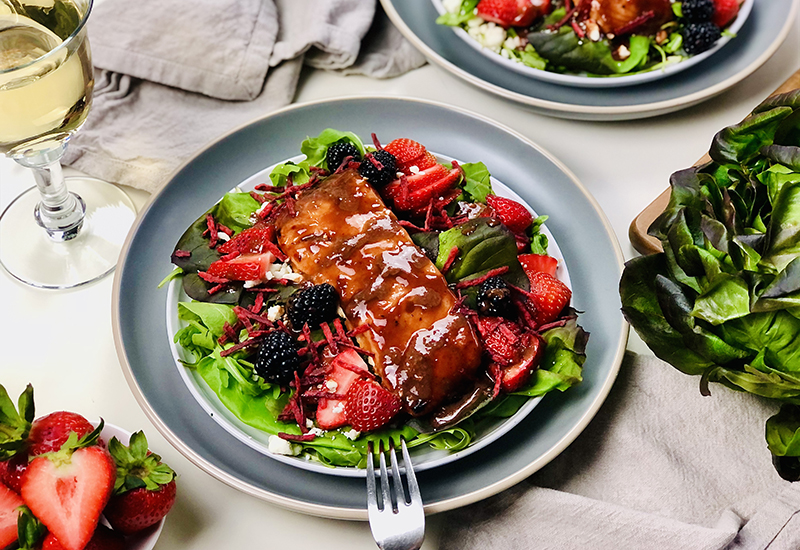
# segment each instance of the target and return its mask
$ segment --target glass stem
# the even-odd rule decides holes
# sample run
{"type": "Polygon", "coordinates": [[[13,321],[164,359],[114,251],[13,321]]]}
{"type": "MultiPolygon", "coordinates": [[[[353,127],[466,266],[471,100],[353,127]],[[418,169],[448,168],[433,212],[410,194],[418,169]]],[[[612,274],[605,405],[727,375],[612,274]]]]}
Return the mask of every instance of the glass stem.
{"type": "Polygon", "coordinates": [[[86,208],[85,204],[79,195],[68,191],[65,183],[60,160],[64,153],[65,146],[63,142],[59,146],[33,152],[28,150],[27,154],[13,157],[17,162],[33,170],[35,182],[40,194],[40,201],[34,209],[34,216],[38,224],[46,230],[51,239],[58,241],[65,241],[75,238],[78,234],[82,226],[86,208]]]}

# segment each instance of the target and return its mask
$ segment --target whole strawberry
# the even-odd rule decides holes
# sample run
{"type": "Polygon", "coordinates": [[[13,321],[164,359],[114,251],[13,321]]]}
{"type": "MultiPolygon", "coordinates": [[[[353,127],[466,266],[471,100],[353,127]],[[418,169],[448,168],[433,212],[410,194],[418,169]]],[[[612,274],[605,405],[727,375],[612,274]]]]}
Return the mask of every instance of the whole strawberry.
{"type": "Polygon", "coordinates": [[[76,413],[64,411],[58,411],[37,419],[32,424],[28,438],[28,455],[34,456],[59,450],[69,437],[70,433],[75,432],[80,438],[96,429],[86,418],[76,413]]]}
{"type": "Polygon", "coordinates": [[[360,432],[374,430],[386,424],[400,411],[401,403],[399,399],[377,383],[367,379],[360,379],[355,381],[348,392],[345,407],[345,416],[352,427],[360,432]]]}
{"type": "Polygon", "coordinates": [[[108,452],[96,443],[103,426],[102,420],[94,431],[79,439],[75,432],[71,433],[61,449],[37,456],[30,462],[22,479],[21,496],[31,511],[59,541],[66,550],[83,550],[95,532],[101,513],[111,495],[115,480],[114,463],[108,452]]]}
{"type": "Polygon", "coordinates": [[[515,233],[522,233],[530,226],[533,221],[532,214],[528,211],[526,207],[514,200],[494,195],[487,195],[486,200],[502,223],[511,231],[515,233]]]}
{"type": "Polygon", "coordinates": [[[175,502],[176,494],[175,472],[168,466],[162,463],[160,456],[149,451],[145,435],[140,431],[131,435],[129,447],[124,446],[117,438],[112,438],[107,445],[115,463],[117,475],[113,494],[103,513],[105,517],[114,529],[126,535],[139,531],[157,523],[166,516],[175,502]]]}

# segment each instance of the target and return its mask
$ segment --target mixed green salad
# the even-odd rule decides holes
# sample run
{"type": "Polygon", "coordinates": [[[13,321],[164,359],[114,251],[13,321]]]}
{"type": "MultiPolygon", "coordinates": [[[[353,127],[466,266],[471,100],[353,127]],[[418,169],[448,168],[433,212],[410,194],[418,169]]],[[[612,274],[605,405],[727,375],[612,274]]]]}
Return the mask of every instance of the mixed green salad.
{"type": "Polygon", "coordinates": [[[460,28],[484,48],[512,61],[531,68],[554,73],[595,77],[618,77],[660,70],[708,50],[723,36],[734,36],[725,29],[739,12],[739,0],[635,0],[442,0],[444,13],[436,19],[438,24],[460,28]]]}
{"type": "Polygon", "coordinates": [[[740,123],[724,129],[715,136],[710,151],[711,163],[672,174],[670,206],[650,227],[650,234],[661,239],[663,253],[637,258],[627,263],[620,286],[624,315],[655,354],[686,374],[700,376],[700,390],[708,395],[710,382],[717,382],[735,390],[745,391],[785,403],[779,413],[767,422],[767,440],[781,474],[797,480],[800,473],[800,90],[769,98],[740,123]]]}
{"type": "MultiPolygon", "coordinates": [[[[408,159],[408,139],[400,139],[382,147],[373,134],[374,146],[368,146],[354,133],[329,129],[300,143],[303,161],[281,163],[271,171],[268,181],[248,193],[235,188],[195,221],[178,240],[171,259],[177,267],[161,284],[179,284],[190,300],[177,304],[181,327],[173,339],[185,352],[184,368],[192,369],[242,423],[269,434],[270,452],[297,456],[330,466],[365,467],[368,441],[406,440],[409,448],[424,447],[450,451],[462,450],[482,435],[485,428],[513,415],[529,400],[556,390],[563,391],[580,381],[587,334],[577,323],[577,312],[567,305],[545,320],[536,305],[529,274],[538,270],[555,272],[556,260],[547,255],[548,239],[540,230],[545,218],[529,218],[522,229],[517,218],[501,224],[511,205],[494,196],[488,168],[482,163],[441,163],[422,147],[423,155],[408,159]],[[358,347],[357,333],[339,309],[333,320],[301,328],[287,316],[298,297],[310,285],[272,243],[264,246],[273,256],[258,276],[221,276],[218,268],[242,259],[226,252],[225,245],[257,230],[269,233],[277,211],[294,208],[296,198],[331,175],[347,169],[369,174],[396,161],[396,167],[381,184],[373,184],[416,243],[440,269],[459,300],[458,305],[484,340],[483,363],[491,392],[468,416],[444,429],[435,429],[423,418],[413,418],[401,412],[377,429],[360,431],[347,424],[334,429],[321,429],[314,415],[329,382],[315,357],[331,347],[355,349],[372,371],[366,376],[381,382],[367,352],[358,347]],[[518,353],[486,343],[487,324],[517,335],[517,342],[542,343],[543,352],[517,388],[500,381],[505,369],[517,365],[515,357],[504,358],[502,353],[518,353]],[[277,382],[259,369],[260,352],[272,332],[292,341],[288,361],[297,360],[289,376],[277,382]],[[481,283],[498,277],[512,307],[502,312],[483,308],[481,283]],[[440,171],[453,181],[443,188],[441,178],[430,197],[410,187],[415,176],[440,171]],[[405,199],[426,196],[423,209],[405,199]],[[394,161],[388,162],[387,151],[395,150],[394,161]]],[[[328,397],[346,400],[345,395],[334,396],[335,384],[328,397]]]]}

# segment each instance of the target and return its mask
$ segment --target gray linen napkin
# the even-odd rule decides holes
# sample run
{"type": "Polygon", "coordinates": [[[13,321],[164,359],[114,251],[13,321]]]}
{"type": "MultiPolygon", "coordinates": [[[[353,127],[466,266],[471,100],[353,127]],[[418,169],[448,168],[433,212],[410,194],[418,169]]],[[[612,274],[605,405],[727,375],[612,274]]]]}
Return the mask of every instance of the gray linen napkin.
{"type": "Polygon", "coordinates": [[[773,469],[764,437],[764,421],[778,410],[774,402],[712,385],[712,397],[700,396],[697,377],[687,377],[656,358],[628,353],[610,396],[589,426],[558,458],[524,482],[488,500],[445,515],[441,550],[505,549],[686,550],[756,549],[797,550],[800,546],[800,485],[782,481],[773,469]]]}
{"type": "Polygon", "coordinates": [[[94,176],[149,191],[157,190],[177,167],[209,141],[240,125],[292,102],[303,62],[313,67],[384,78],[395,76],[424,64],[424,58],[393,28],[375,0],[198,0],[188,3],[178,0],[103,0],[89,19],[89,31],[96,81],[93,104],[85,126],[72,138],[63,162],[94,176]]]}

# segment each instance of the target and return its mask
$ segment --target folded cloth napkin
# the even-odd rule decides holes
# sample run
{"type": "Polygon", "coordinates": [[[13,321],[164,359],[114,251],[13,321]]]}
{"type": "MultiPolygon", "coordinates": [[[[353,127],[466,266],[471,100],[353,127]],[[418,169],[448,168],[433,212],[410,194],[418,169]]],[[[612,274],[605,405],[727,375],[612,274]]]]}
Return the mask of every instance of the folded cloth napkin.
{"type": "Polygon", "coordinates": [[[800,546],[800,484],[783,481],[773,469],[764,436],[765,420],[779,409],[775,402],[712,385],[710,397],[702,397],[698,390],[699,378],[686,376],[656,358],[628,353],[609,397],[589,426],[562,454],[526,481],[492,498],[446,515],[442,519],[441,550],[505,549],[680,550],[798,550],[800,546]]]}
{"type": "Polygon", "coordinates": [[[189,4],[180,0],[105,0],[97,5],[88,25],[96,80],[93,104],[86,124],[72,139],[63,162],[101,179],[154,192],[182,162],[211,140],[240,125],[292,102],[303,62],[317,68],[383,78],[395,76],[424,64],[424,58],[395,30],[374,0],[195,0],[189,4]]]}

